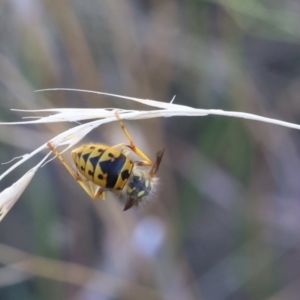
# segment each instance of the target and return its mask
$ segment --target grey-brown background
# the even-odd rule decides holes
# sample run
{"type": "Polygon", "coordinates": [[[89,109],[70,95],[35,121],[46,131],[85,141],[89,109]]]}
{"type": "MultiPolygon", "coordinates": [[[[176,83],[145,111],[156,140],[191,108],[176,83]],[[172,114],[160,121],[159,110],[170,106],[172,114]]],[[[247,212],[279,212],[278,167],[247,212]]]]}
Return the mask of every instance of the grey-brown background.
{"type": "MultiPolygon", "coordinates": [[[[49,299],[88,300],[99,299],[122,300],[149,299],[260,300],[299,299],[300,265],[300,136],[297,131],[257,122],[214,116],[193,118],[181,117],[125,122],[137,143],[152,159],[157,150],[166,149],[160,172],[160,187],[153,204],[143,209],[133,209],[123,214],[122,205],[110,194],[106,202],[90,200],[57,160],[40,169],[22,196],[0,225],[0,299],[49,299]]],[[[175,102],[199,108],[215,108],[253,113],[300,124],[300,3],[296,0],[235,1],[115,0],[1,0],[0,5],[0,121],[18,121],[25,113],[11,112],[10,108],[35,109],[58,107],[116,107],[138,109],[146,107],[119,99],[68,92],[32,93],[36,89],[62,87],[94,90],[168,102],[176,94],[175,102]]],[[[4,162],[33,150],[74,123],[31,126],[0,126],[0,161],[4,162]]],[[[85,138],[85,142],[115,144],[126,140],[116,122],[99,127],[85,138]]],[[[28,161],[0,182],[1,190],[10,185],[41,160],[45,152],[28,161]]],[[[9,165],[0,165],[1,174],[9,165]]]]}

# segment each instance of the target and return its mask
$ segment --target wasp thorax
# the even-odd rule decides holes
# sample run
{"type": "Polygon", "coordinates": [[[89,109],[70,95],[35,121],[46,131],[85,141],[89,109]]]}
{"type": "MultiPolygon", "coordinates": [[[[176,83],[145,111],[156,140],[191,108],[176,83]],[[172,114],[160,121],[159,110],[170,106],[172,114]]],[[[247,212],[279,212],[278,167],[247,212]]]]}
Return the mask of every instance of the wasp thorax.
{"type": "Polygon", "coordinates": [[[147,196],[148,196],[151,191],[151,180],[147,177],[146,177],[144,173],[140,171],[135,171],[132,175],[127,185],[127,195],[137,201],[136,205],[137,203],[138,205],[138,201],[147,196]]]}

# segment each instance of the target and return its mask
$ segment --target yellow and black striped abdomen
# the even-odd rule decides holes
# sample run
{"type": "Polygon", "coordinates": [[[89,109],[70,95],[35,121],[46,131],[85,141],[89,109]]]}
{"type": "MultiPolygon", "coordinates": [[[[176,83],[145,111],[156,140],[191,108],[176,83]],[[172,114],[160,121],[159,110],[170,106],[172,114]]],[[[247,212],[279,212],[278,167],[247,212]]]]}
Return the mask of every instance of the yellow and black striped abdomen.
{"type": "Polygon", "coordinates": [[[102,144],[88,144],[80,147],[72,151],[72,157],[79,172],[88,180],[98,185],[109,189],[122,190],[128,179],[133,169],[133,163],[131,160],[118,150],[102,144]]]}

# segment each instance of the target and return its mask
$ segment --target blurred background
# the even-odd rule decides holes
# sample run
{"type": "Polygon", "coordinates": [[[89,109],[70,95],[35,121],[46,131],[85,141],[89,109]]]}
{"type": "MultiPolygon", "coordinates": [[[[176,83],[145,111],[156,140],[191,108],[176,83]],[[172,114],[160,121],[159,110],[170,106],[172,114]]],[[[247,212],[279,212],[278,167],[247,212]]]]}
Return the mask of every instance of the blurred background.
{"type": "MultiPolygon", "coordinates": [[[[159,172],[160,186],[153,203],[144,208],[136,208],[123,212],[123,205],[110,193],[106,201],[92,201],[56,159],[40,169],[16,204],[0,224],[0,299],[134,300],[185,299],[221,300],[250,299],[287,300],[300,299],[300,136],[298,131],[258,122],[217,116],[201,117],[177,117],[124,122],[136,143],[153,160],[157,151],[165,148],[165,155],[159,172]]],[[[168,102],[176,95],[175,103],[200,108],[210,108],[247,112],[300,124],[300,4],[298,0],[190,1],[170,0],[0,0],[0,122],[18,121],[27,114],[9,110],[13,108],[23,109],[117,107],[128,109],[150,109],[144,106],[117,98],[71,92],[55,92],[33,93],[37,89],[57,87],[85,89],[168,102]]],[[[76,125],[71,123],[15,126],[0,126],[0,158],[2,163],[32,151],[59,133],[76,125]]],[[[88,135],[83,142],[97,142],[112,145],[126,141],[118,124],[114,122],[101,126],[88,135]]],[[[0,181],[1,190],[11,185],[44,157],[46,151],[31,159],[0,181]]],[[[11,165],[0,165],[1,174],[11,165]]],[[[69,153],[64,153],[65,160],[69,160],[69,153]]]]}

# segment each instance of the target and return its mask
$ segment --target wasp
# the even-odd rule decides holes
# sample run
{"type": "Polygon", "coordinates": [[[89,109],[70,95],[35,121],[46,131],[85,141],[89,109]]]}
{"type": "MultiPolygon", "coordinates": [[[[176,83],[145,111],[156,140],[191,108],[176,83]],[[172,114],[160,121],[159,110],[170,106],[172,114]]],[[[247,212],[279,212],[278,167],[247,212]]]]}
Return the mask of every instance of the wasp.
{"type": "Polygon", "coordinates": [[[114,146],[110,146],[102,144],[85,144],[71,151],[71,156],[76,168],[75,170],[63,159],[61,155],[50,142],[47,145],[53,153],[62,163],[77,182],[92,199],[100,199],[105,200],[108,191],[114,192],[125,198],[125,203],[124,212],[132,207],[147,202],[153,193],[157,182],[155,175],[158,171],[165,150],[156,153],[156,159],[154,163],[137,147],[122,121],[116,110],[115,114],[121,128],[130,144],[121,143],[114,146]],[[141,160],[135,161],[129,157],[130,150],[138,156],[141,160]]]}

